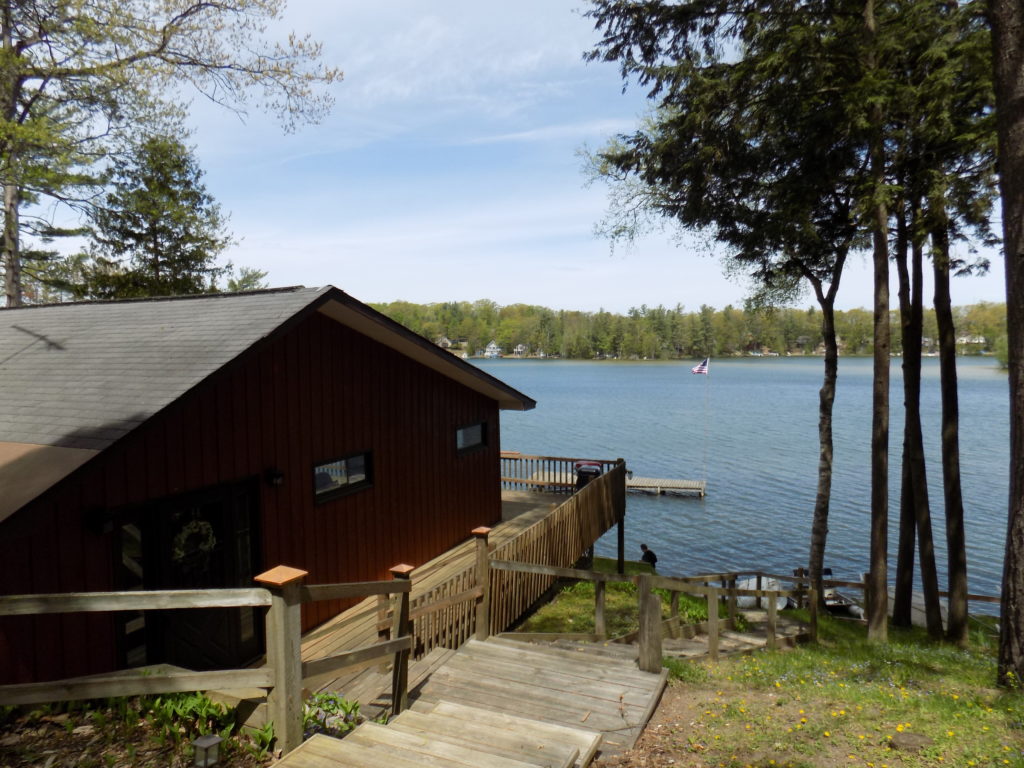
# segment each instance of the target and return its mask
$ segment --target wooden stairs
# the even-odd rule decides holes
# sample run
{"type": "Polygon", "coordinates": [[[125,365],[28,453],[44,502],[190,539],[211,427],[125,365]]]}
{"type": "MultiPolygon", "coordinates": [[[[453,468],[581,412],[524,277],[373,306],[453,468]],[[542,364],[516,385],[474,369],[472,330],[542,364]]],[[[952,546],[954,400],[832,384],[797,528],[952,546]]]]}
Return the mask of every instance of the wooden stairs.
{"type": "MultiPolygon", "coordinates": [[[[481,768],[586,768],[600,748],[604,754],[620,752],[633,746],[657,704],[667,677],[638,671],[634,661],[597,657],[580,650],[558,649],[493,638],[485,642],[471,641],[442,658],[434,653],[415,685],[410,684],[410,708],[384,725],[366,721],[341,740],[317,734],[276,764],[282,768],[411,768],[415,766],[447,766],[481,768]]],[[[384,692],[365,702],[367,706],[384,704],[384,692]]],[[[372,675],[359,682],[364,690],[372,689],[372,675]]]]}

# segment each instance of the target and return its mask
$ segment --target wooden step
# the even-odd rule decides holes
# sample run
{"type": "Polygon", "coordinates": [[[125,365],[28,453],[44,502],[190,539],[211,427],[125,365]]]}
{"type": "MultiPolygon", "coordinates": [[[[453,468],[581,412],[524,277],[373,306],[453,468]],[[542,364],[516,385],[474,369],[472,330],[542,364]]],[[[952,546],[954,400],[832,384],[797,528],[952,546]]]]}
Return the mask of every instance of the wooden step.
{"type": "Polygon", "coordinates": [[[517,759],[513,756],[483,752],[474,745],[441,740],[430,734],[414,733],[367,722],[361,725],[343,739],[345,743],[359,744],[402,757],[413,756],[421,765],[442,768],[457,766],[469,768],[535,768],[534,764],[517,759]]]}
{"type": "Polygon", "coordinates": [[[601,734],[587,730],[540,722],[535,720],[462,705],[448,701],[440,701],[432,708],[434,713],[455,719],[486,726],[495,730],[510,730],[520,727],[528,728],[531,733],[545,740],[557,741],[576,746],[579,752],[576,766],[586,766],[592,760],[601,744],[601,734]]]}
{"type": "Polygon", "coordinates": [[[575,744],[551,739],[538,739],[529,720],[516,727],[499,730],[444,715],[407,710],[392,720],[387,727],[398,731],[473,748],[483,753],[512,758],[536,767],[553,767],[570,768],[575,765],[580,753],[575,744]]]}

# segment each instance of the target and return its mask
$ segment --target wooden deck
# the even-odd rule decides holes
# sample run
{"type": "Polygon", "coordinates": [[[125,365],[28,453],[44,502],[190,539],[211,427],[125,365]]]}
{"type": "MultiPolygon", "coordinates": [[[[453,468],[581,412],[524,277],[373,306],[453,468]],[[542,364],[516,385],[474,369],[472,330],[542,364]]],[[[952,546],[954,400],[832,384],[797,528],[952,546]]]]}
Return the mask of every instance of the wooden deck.
{"type": "MultiPolygon", "coordinates": [[[[377,641],[377,602],[371,597],[303,635],[301,653],[303,662],[328,656],[346,650],[361,647],[377,641]]],[[[494,527],[489,537],[491,544],[499,545],[518,535],[551,513],[555,508],[566,500],[564,495],[502,491],[502,522],[494,527]]],[[[474,541],[468,540],[453,549],[415,569],[411,574],[413,599],[424,595],[462,571],[472,567],[475,561],[474,541]]],[[[304,687],[312,691],[337,690],[346,686],[361,670],[357,668],[346,670],[343,676],[327,675],[303,680],[304,687]]]]}
{"type": "MultiPolygon", "coordinates": [[[[471,640],[456,651],[438,649],[410,669],[410,708],[384,727],[369,722],[341,741],[316,736],[278,763],[284,768],[325,768],[329,766],[369,766],[442,765],[517,768],[521,766],[556,766],[584,768],[597,753],[616,754],[633,746],[656,707],[668,675],[639,672],[634,661],[598,657],[581,650],[565,650],[494,638],[484,642],[471,640]]],[[[389,706],[386,675],[376,677],[382,691],[363,702],[364,712],[371,716],[389,706]]],[[[376,672],[363,673],[371,682],[376,672]]]]}

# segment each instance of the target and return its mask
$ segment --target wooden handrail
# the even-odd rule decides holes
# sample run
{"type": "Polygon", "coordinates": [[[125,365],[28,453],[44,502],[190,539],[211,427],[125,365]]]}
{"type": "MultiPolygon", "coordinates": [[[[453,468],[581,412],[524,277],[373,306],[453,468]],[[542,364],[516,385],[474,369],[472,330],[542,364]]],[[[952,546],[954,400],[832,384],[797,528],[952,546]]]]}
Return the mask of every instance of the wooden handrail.
{"type": "Polygon", "coordinates": [[[618,574],[610,574],[601,572],[557,567],[523,562],[491,559],[489,562],[492,569],[506,571],[551,576],[558,578],[576,579],[597,582],[606,582],[629,583],[637,581],[635,577],[618,574]]]}
{"type": "Polygon", "coordinates": [[[267,590],[260,588],[238,588],[232,589],[198,590],[167,590],[38,594],[0,596],[0,616],[37,615],[63,613],[201,608],[251,607],[270,606],[272,597],[267,590]]]}
{"type": "Polygon", "coordinates": [[[411,583],[407,580],[399,581],[380,581],[328,584],[310,585],[300,586],[300,595],[303,603],[332,600],[341,600],[406,592],[411,592],[411,583]]]}

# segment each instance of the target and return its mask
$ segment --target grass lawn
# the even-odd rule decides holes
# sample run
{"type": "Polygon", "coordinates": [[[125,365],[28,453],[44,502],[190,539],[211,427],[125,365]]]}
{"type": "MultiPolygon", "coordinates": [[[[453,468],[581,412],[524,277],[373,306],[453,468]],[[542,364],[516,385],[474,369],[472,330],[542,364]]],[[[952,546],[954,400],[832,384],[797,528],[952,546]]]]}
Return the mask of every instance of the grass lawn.
{"type": "Polygon", "coordinates": [[[711,662],[669,662],[675,680],[662,705],[671,708],[655,717],[640,749],[666,755],[666,761],[645,763],[649,765],[796,768],[847,766],[891,768],[898,766],[1024,766],[1024,694],[995,688],[994,638],[976,637],[969,651],[930,642],[922,631],[891,630],[888,645],[868,645],[863,625],[826,618],[820,624],[820,644],[785,652],[763,652],[711,662]]]}

